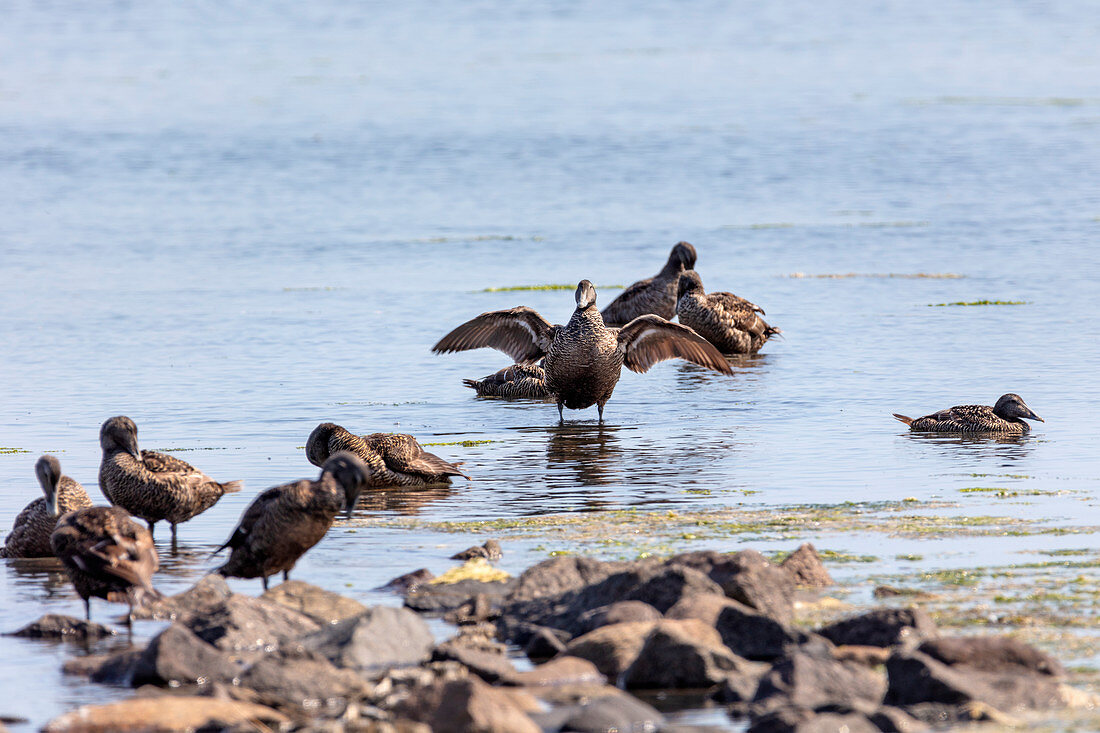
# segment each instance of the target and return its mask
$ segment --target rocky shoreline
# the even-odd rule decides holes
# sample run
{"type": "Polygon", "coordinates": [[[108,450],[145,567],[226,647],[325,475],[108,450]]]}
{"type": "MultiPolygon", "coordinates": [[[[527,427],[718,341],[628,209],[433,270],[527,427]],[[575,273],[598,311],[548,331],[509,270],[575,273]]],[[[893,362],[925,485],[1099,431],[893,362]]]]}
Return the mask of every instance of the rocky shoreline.
{"type": "MultiPolygon", "coordinates": [[[[689,694],[747,723],[749,731],[915,731],[977,721],[1016,726],[1038,711],[1097,707],[1097,699],[1066,684],[1062,664],[1045,653],[1008,636],[949,636],[918,606],[880,606],[810,629],[794,624],[796,600],[833,583],[812,545],[804,545],[776,565],[752,549],[729,554],[706,551],[630,561],[603,561],[577,556],[549,558],[512,579],[488,563],[500,555],[496,542],[462,553],[468,563],[436,579],[422,569],[394,579],[388,588],[404,596],[404,608],[371,606],[300,581],[285,582],[257,598],[232,592],[220,576],[208,575],[187,591],[160,602],[148,617],[172,622],[144,646],[106,655],[73,657],[64,670],[94,682],[136,688],[132,699],[106,705],[82,707],[51,720],[44,731],[277,730],[334,733],[427,731],[550,732],[707,730],[670,722],[650,703],[663,694],[689,694]],[[426,617],[440,617],[454,626],[453,635],[438,644],[426,617]]],[[[92,639],[113,633],[109,628],[61,616],[47,616],[15,633],[38,638],[92,639]]]]}

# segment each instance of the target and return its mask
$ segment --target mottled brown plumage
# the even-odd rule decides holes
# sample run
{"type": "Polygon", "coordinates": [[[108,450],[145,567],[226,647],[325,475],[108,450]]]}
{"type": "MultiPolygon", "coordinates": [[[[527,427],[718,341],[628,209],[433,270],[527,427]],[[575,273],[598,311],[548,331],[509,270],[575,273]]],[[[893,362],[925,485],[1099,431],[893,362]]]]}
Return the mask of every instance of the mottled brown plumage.
{"type": "Polygon", "coordinates": [[[329,457],[339,451],[350,451],[364,462],[367,472],[366,488],[378,488],[392,486],[424,486],[450,483],[452,476],[469,477],[459,468],[460,464],[452,463],[424,450],[412,435],[392,433],[377,433],[359,436],[334,423],[322,423],[313,430],[306,443],[306,458],[316,466],[323,466],[329,457]]]}
{"type": "Polygon", "coordinates": [[[725,354],[752,354],[758,351],[770,336],[780,333],[779,329],[771,327],[760,317],[765,311],[749,301],[727,292],[705,293],[700,276],[693,269],[680,274],[676,310],[680,323],[693,329],[725,354]]]}
{"type": "Polygon", "coordinates": [[[100,488],[111,503],[148,522],[150,533],[157,521],[168,521],[171,526],[172,548],[176,549],[176,526],[209,509],[225,494],[240,491],[242,481],[219,483],[179,458],[152,451],[138,449],[136,424],[126,416],[119,416],[107,420],[101,428],[100,439],[103,455],[99,473],[100,488]]]}
{"type": "Polygon", "coordinates": [[[91,500],[82,486],[74,480],[62,474],[58,459],[51,455],[42,455],[35,464],[35,472],[44,496],[29,503],[18,515],[0,553],[0,557],[23,558],[50,557],[54,555],[50,542],[50,537],[60,516],[71,511],[92,506],[91,500]]]}
{"type": "Polygon", "coordinates": [[[696,261],[696,251],[691,244],[681,241],[673,248],[665,265],[656,276],[636,282],[629,286],[604,309],[602,315],[604,321],[608,326],[625,324],[642,315],[653,314],[669,320],[675,315],[676,308],[678,280],[681,272],[692,269],[696,261]]]}
{"type": "Polygon", "coordinates": [[[730,366],[715,348],[691,329],[654,315],[639,316],[621,329],[607,327],[595,306],[596,290],[588,280],[582,280],[575,294],[577,306],[567,326],[553,326],[531,309],[521,308],[485,313],[454,329],[433,347],[433,352],[444,353],[482,347],[496,347],[521,363],[544,357],[547,391],[557,402],[560,418],[564,407],[583,409],[596,404],[602,421],[603,410],[619,379],[622,366],[643,374],[660,360],[681,358],[730,375],[730,366]]]}
{"type": "Polygon", "coordinates": [[[216,571],[226,577],[261,578],[266,591],[269,576],[282,572],[285,580],[301,556],[323,538],[342,509],[350,517],[360,493],[367,481],[368,468],[356,455],[340,450],[327,459],[317,481],[303,480],[266,489],[248,506],[230,538],[215,553],[230,547],[230,558],[216,571]]]}
{"type": "Polygon", "coordinates": [[[999,398],[995,406],[977,405],[963,405],[953,407],[915,419],[894,413],[894,417],[908,425],[912,431],[924,432],[1007,433],[1021,434],[1029,432],[1030,428],[1023,418],[1045,422],[1042,418],[1031,411],[1020,397],[1013,393],[1007,393],[999,398]]]}
{"type": "Polygon", "coordinates": [[[543,365],[519,363],[502,369],[479,380],[466,379],[462,382],[467,386],[475,389],[479,396],[489,396],[513,399],[548,399],[550,395],[546,385],[546,375],[543,365]]]}
{"type": "Polygon", "coordinates": [[[124,509],[117,507],[90,507],[67,513],[60,518],[51,537],[52,552],[62,561],[75,588],[85,604],[86,618],[90,619],[90,597],[97,597],[130,605],[130,617],[134,606],[144,606],[160,597],[151,584],[151,579],[159,566],[159,559],[150,533],[136,522],[124,509]]]}

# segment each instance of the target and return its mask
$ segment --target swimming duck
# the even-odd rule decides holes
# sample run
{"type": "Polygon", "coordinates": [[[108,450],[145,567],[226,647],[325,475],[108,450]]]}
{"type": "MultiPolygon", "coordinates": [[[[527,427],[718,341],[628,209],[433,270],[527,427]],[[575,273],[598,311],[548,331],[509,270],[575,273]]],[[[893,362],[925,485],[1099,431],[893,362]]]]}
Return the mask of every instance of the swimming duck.
{"type": "Polygon", "coordinates": [[[15,558],[50,557],[54,555],[50,542],[50,537],[55,528],[59,516],[71,511],[92,506],[92,501],[80,484],[62,473],[58,459],[51,455],[42,455],[35,464],[35,473],[45,496],[29,503],[16,518],[11,533],[7,536],[4,547],[0,549],[0,557],[15,558]]]}
{"type": "Polygon", "coordinates": [[[493,396],[514,399],[546,399],[550,396],[546,384],[546,375],[542,363],[537,364],[513,364],[479,380],[464,379],[463,383],[477,392],[478,396],[493,396]]]}
{"type": "Polygon", "coordinates": [[[520,363],[530,363],[544,357],[547,390],[557,403],[560,419],[564,408],[583,409],[596,404],[602,421],[604,407],[619,380],[622,366],[642,374],[664,359],[681,358],[726,374],[732,373],[728,363],[712,345],[688,327],[670,322],[656,315],[639,316],[622,328],[608,328],[596,307],[596,290],[588,280],[581,280],[575,293],[576,309],[566,326],[552,325],[531,308],[523,307],[485,313],[461,325],[442,338],[433,348],[433,352],[446,353],[484,347],[498,348],[520,363]]]}
{"type": "Polygon", "coordinates": [[[680,273],[693,268],[697,257],[695,248],[688,242],[681,241],[674,246],[666,263],[660,272],[653,277],[633,283],[609,304],[601,314],[606,325],[623,325],[642,315],[653,314],[670,321],[676,313],[677,287],[680,273]]]}
{"type": "Polygon", "coordinates": [[[152,587],[151,579],[159,566],[159,558],[150,532],[142,527],[122,508],[94,506],[67,513],[59,519],[50,540],[53,551],[62,562],[77,592],[85,603],[86,617],[90,621],[90,598],[94,596],[114,602],[127,603],[130,607],[128,623],[132,621],[134,605],[142,607],[160,598],[160,594],[152,587]]]}
{"type": "Polygon", "coordinates": [[[693,329],[713,344],[724,354],[752,354],[758,351],[770,336],[780,333],[779,329],[770,326],[759,317],[765,312],[753,303],[727,292],[705,293],[700,276],[693,270],[688,270],[680,274],[676,310],[680,323],[693,329]]]}
{"type": "Polygon", "coordinates": [[[348,451],[359,457],[367,466],[367,488],[378,488],[390,486],[424,486],[450,483],[452,475],[470,479],[455,463],[450,463],[431,453],[424,451],[414,437],[406,434],[380,433],[358,436],[338,425],[323,422],[313,430],[306,443],[306,457],[314,466],[322,467],[331,455],[339,451],[348,451]]]}
{"type": "Polygon", "coordinates": [[[171,527],[172,552],[177,548],[177,524],[184,522],[212,507],[224,494],[240,491],[242,481],[217,482],[184,461],[159,452],[138,449],[136,425],[129,417],[117,416],[107,420],[101,427],[100,440],[103,455],[99,473],[100,488],[111,503],[120,506],[148,523],[151,534],[157,521],[167,520],[171,527]]]}
{"type": "Polygon", "coordinates": [[[927,432],[972,432],[1027,433],[1031,428],[1022,418],[1046,422],[1029,408],[1019,396],[1012,392],[1001,396],[993,407],[982,405],[965,405],[953,407],[915,419],[894,413],[894,417],[909,426],[912,431],[927,432]]]}
{"type": "Polygon", "coordinates": [[[349,519],[361,492],[367,482],[369,470],[358,457],[348,451],[338,451],[326,460],[317,481],[303,480],[270,488],[259,494],[247,508],[229,539],[214,554],[226,548],[232,549],[229,558],[216,572],[226,577],[254,578],[261,576],[264,590],[268,589],[268,577],[281,572],[286,581],[299,558],[323,538],[341,509],[349,519]]]}

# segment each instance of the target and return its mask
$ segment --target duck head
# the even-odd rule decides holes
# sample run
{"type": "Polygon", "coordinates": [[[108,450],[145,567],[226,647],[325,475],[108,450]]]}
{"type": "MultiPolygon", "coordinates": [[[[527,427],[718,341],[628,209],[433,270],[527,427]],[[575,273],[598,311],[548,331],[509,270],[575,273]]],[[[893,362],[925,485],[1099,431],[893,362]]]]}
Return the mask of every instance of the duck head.
{"type": "Polygon", "coordinates": [[[140,462],[141,456],[137,441],[137,428],[135,423],[129,418],[125,416],[117,416],[109,419],[103,423],[100,433],[100,444],[105,455],[121,450],[128,453],[140,462]]]}
{"type": "Polygon", "coordinates": [[[1009,393],[1000,397],[993,409],[994,414],[1007,420],[1014,420],[1023,418],[1045,422],[1043,419],[1036,414],[1027,406],[1019,395],[1013,393],[1009,393]]]}
{"type": "Polygon", "coordinates": [[[587,280],[582,280],[578,285],[575,296],[577,308],[579,310],[585,310],[595,305],[596,301],[596,291],[592,283],[587,280]]]}
{"type": "Polygon", "coordinates": [[[681,273],[678,283],[677,300],[688,293],[697,291],[703,293],[703,285],[700,277],[696,271],[690,269],[681,273]]]}
{"type": "Polygon", "coordinates": [[[49,516],[57,517],[59,512],[58,503],[58,492],[59,482],[62,475],[58,459],[51,455],[42,455],[35,464],[35,473],[45,496],[49,516]]]}
{"type": "Polygon", "coordinates": [[[680,241],[673,247],[667,264],[681,270],[692,270],[696,262],[697,254],[694,246],[685,241],[680,241]]]}
{"type": "Polygon", "coordinates": [[[318,467],[323,467],[330,454],[328,445],[333,434],[339,431],[344,431],[344,428],[332,423],[326,422],[318,425],[311,433],[306,443],[306,456],[310,463],[318,467]]]}
{"type": "Polygon", "coordinates": [[[338,451],[325,461],[322,470],[322,477],[326,474],[331,475],[342,488],[345,496],[345,517],[350,518],[363,488],[367,482],[370,470],[363,461],[353,454],[347,451],[338,451]]]}

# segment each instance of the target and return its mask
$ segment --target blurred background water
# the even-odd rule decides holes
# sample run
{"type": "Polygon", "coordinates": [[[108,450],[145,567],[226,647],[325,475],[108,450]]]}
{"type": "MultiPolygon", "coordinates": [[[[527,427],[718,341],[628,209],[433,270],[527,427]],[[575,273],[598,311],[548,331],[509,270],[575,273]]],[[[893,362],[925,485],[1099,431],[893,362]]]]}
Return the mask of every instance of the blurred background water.
{"type": "MultiPolygon", "coordinates": [[[[215,564],[204,555],[225,538],[252,495],[268,486],[315,473],[300,448],[316,423],[329,419],[361,432],[400,430],[427,442],[494,441],[433,449],[465,464],[474,480],[445,490],[365,500],[362,513],[459,521],[629,507],[708,508],[944,497],[977,514],[1006,513],[1068,524],[1096,524],[1096,406],[1100,256],[1100,17],[1089,2],[796,3],[497,3],[7,3],[0,11],[0,482],[1,531],[38,492],[32,463],[47,451],[97,499],[98,425],[116,413],[136,419],[143,448],[171,449],[220,480],[245,479],[246,488],[180,529],[183,555],[168,558],[158,584],[168,592],[186,587],[215,564]],[[435,357],[428,349],[446,330],[483,311],[525,304],[560,323],[572,312],[572,291],[482,292],[487,287],[591,281],[620,286],[655,273],[681,238],[696,244],[704,285],[749,297],[785,335],[757,357],[737,360],[732,379],[673,362],[640,376],[625,371],[600,428],[594,410],[568,413],[561,427],[553,405],[479,400],[460,383],[509,363],[494,350],[435,357]],[[1022,441],[915,439],[890,417],[994,399],[1018,391],[1047,422],[1022,441]],[[1066,491],[1031,505],[957,492],[975,484],[974,474],[1013,474],[1012,485],[1066,491]],[[791,278],[791,274],[955,274],[958,278],[791,278]],[[1026,301],[1016,306],[928,307],[980,299],[1026,301]]],[[[338,528],[300,564],[295,576],[375,602],[397,602],[368,590],[415,566],[446,567],[446,556],[480,538],[391,529],[338,528]]],[[[67,649],[5,638],[0,639],[0,711],[40,722],[74,705],[127,694],[59,675],[67,649]]],[[[54,569],[10,561],[0,568],[0,630],[11,630],[47,611],[80,614],[79,600],[54,569]]],[[[1096,544],[1096,537],[952,540],[925,550],[929,566],[992,561],[1039,546],[1096,544]]],[[[877,536],[847,539],[847,547],[889,554],[917,543],[877,536]]],[[[519,544],[504,561],[515,572],[545,555],[519,544]]]]}

